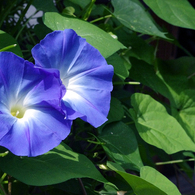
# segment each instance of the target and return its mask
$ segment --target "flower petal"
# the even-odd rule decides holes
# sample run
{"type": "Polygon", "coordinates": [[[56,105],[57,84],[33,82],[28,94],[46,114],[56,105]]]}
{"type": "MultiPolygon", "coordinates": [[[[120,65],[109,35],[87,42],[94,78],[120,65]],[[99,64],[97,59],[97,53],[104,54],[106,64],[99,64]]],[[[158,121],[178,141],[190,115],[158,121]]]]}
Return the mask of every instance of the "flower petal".
{"type": "Polygon", "coordinates": [[[0,92],[1,102],[4,102],[5,104],[16,96],[18,92],[18,89],[22,81],[24,69],[24,64],[27,63],[31,64],[30,63],[25,61],[21,58],[17,56],[10,52],[0,52],[0,84],[1,88],[0,92]],[[12,64],[11,66],[9,65],[12,64]],[[20,64],[19,66],[17,65],[20,64]]]}
{"type": "Polygon", "coordinates": [[[16,155],[27,156],[35,156],[43,154],[56,146],[69,134],[72,122],[69,120],[65,120],[65,115],[61,107],[61,99],[64,94],[64,87],[59,77],[59,71],[52,69],[46,69],[34,67],[34,65],[9,52],[2,52],[0,55],[0,123],[1,127],[0,134],[0,145],[7,148],[16,155]]]}
{"type": "Polygon", "coordinates": [[[49,34],[38,44],[32,49],[32,54],[34,58],[36,61],[36,65],[38,65],[47,68],[53,68],[60,69],[60,71],[67,72],[71,65],[74,64],[74,60],[78,57],[83,48],[83,45],[85,45],[85,40],[80,38],[73,30],[69,29],[68,29],[64,31],[55,31],[49,34]]]}
{"type": "MultiPolygon", "coordinates": [[[[54,109],[42,108],[43,109],[35,110],[31,109],[27,110],[23,118],[16,120],[10,129],[0,140],[0,145],[5,147],[9,149],[13,153],[20,156],[35,156],[40,155],[59,145],[62,140],[65,139],[70,132],[71,125],[71,121],[64,119],[63,115],[54,109]]],[[[9,122],[4,120],[5,116],[0,114],[0,121],[5,121],[3,122],[7,123],[9,122]]],[[[10,120],[15,117],[10,116],[10,120]]]]}
{"type": "Polygon", "coordinates": [[[64,102],[65,106],[69,107],[76,111],[77,113],[70,118],[68,119],[72,119],[79,113],[81,114],[81,112],[83,116],[80,116],[81,119],[90,123],[95,127],[97,127],[107,121],[106,117],[109,110],[110,105],[109,92],[105,91],[101,91],[99,90],[98,92],[95,90],[82,90],[82,87],[81,90],[77,90],[75,93],[75,91],[67,90],[67,94],[65,96],[65,100],[64,102]],[[99,101],[99,97],[101,97],[101,101],[99,101]],[[97,94],[97,92],[98,93],[98,97],[97,94]],[[102,110],[102,112],[99,111],[102,110]]]}
{"type": "Polygon", "coordinates": [[[67,29],[63,31],[55,31],[49,34],[38,44],[32,49],[32,54],[35,60],[35,64],[42,67],[47,68],[56,68],[60,70],[60,76],[62,81],[66,88],[66,93],[64,97],[63,96],[64,105],[69,108],[69,111],[63,110],[69,114],[69,119],[74,119],[79,116],[79,117],[93,125],[95,127],[97,127],[104,123],[107,119],[107,115],[110,107],[110,99],[112,87],[113,68],[111,65],[107,65],[107,62],[99,52],[99,51],[86,42],[86,40],[78,36],[72,29],[67,29]],[[73,112],[68,112],[71,110],[73,112]],[[74,114],[73,109],[75,112],[74,114]]]}
{"type": "Polygon", "coordinates": [[[53,74],[51,74],[42,79],[37,85],[35,85],[33,89],[26,94],[23,104],[27,107],[34,105],[40,105],[41,107],[49,105],[54,107],[58,110],[61,111],[61,100],[63,96],[65,93],[65,87],[64,87],[59,79],[53,76],[53,74]]]}
{"type": "Polygon", "coordinates": [[[59,103],[62,97],[65,93],[65,89],[60,80],[59,75],[59,70],[50,70],[35,68],[33,64],[21,58],[10,52],[0,52],[0,87],[1,85],[0,94],[0,99],[4,104],[8,104],[13,101],[18,100],[24,99],[28,92],[29,93],[25,101],[25,105],[37,104],[43,101],[50,103],[53,101],[59,108],[59,103]],[[50,94],[49,96],[46,94],[50,94]]]}
{"type": "Polygon", "coordinates": [[[9,112],[7,108],[6,108],[4,104],[0,103],[0,128],[1,126],[0,133],[0,139],[8,133],[10,129],[16,121],[17,119],[16,117],[12,117],[9,112]]]}

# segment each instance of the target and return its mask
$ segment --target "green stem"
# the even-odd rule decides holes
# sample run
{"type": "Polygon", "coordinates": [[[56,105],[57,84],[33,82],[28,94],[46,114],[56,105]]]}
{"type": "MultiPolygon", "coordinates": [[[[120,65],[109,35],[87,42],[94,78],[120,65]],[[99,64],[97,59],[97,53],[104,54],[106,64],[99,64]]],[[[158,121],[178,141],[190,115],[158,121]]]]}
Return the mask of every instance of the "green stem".
{"type": "Polygon", "coordinates": [[[183,50],[188,56],[193,57],[193,55],[187,50],[182,46],[180,44],[179,48],[183,50]]]}
{"type": "Polygon", "coordinates": [[[19,36],[29,21],[37,12],[35,12],[32,16],[28,18],[28,19],[22,27],[17,34],[15,38],[17,40],[19,36]]]}
{"type": "Polygon", "coordinates": [[[113,85],[122,85],[126,84],[133,85],[140,85],[140,82],[113,82],[113,85]]]}
{"type": "Polygon", "coordinates": [[[8,174],[4,173],[1,178],[0,181],[1,184],[3,180],[4,180],[7,175],[8,174]]]}
{"type": "Polygon", "coordinates": [[[156,165],[162,165],[171,164],[180,163],[184,162],[195,161],[195,159],[193,158],[185,160],[176,160],[164,162],[158,162],[154,164],[156,165]]]}
{"type": "Polygon", "coordinates": [[[1,184],[0,182],[0,187],[1,191],[5,194],[3,195],[7,195],[7,194],[4,189],[2,185],[1,184]]]}
{"type": "Polygon", "coordinates": [[[6,156],[9,152],[10,151],[7,151],[3,153],[0,153],[0,157],[2,157],[6,156]]]}
{"type": "Polygon", "coordinates": [[[176,167],[178,171],[184,178],[187,182],[189,182],[195,189],[195,186],[193,182],[179,169],[176,167]]]}
{"type": "Polygon", "coordinates": [[[114,31],[116,31],[124,27],[124,25],[120,25],[115,28],[114,27],[114,31]]]}
{"type": "Polygon", "coordinates": [[[33,0],[29,1],[29,2],[22,13],[14,29],[13,30],[13,34],[15,34],[15,33],[18,29],[18,28],[21,23],[21,22],[23,19],[29,8],[32,4],[34,0],[33,0]]]}
{"type": "Polygon", "coordinates": [[[0,48],[0,52],[8,50],[17,46],[17,44],[12,44],[14,45],[10,45],[1,49],[0,48]]]}
{"type": "MultiPolygon", "coordinates": [[[[151,36],[153,37],[148,38],[145,42],[149,44],[150,43],[156,40],[159,40],[159,38],[155,36],[151,36]]],[[[143,35],[145,34],[140,34],[143,35]]],[[[141,37],[140,35],[139,37],[141,37]]]]}
{"type": "Polygon", "coordinates": [[[33,57],[30,57],[28,60],[28,61],[33,62],[33,57]]]}
{"type": "Polygon", "coordinates": [[[101,145],[104,145],[106,143],[93,141],[90,140],[86,140],[90,143],[101,145]]]}
{"type": "Polygon", "coordinates": [[[90,21],[90,23],[94,23],[101,20],[112,17],[111,13],[110,15],[108,15],[98,18],[94,20],[90,21]]]}
{"type": "MultiPolygon", "coordinates": [[[[9,182],[10,181],[6,180],[2,182],[2,183],[7,185],[9,182]]],[[[17,183],[19,181],[15,180],[11,183],[17,183]]]]}
{"type": "MultiPolygon", "coordinates": [[[[31,40],[35,46],[37,43],[34,38],[32,33],[29,31],[28,30],[28,34],[29,40],[31,40]]],[[[36,14],[36,13],[35,12],[35,14],[36,14]]]]}
{"type": "Polygon", "coordinates": [[[132,121],[130,122],[124,123],[127,125],[134,124],[136,122],[132,121]]]}
{"type": "Polygon", "coordinates": [[[194,76],[195,76],[195,73],[191,74],[191,75],[186,78],[189,79],[194,76]]]}
{"type": "Polygon", "coordinates": [[[83,20],[87,21],[90,15],[94,4],[96,0],[91,0],[91,1],[88,6],[87,5],[86,11],[83,17],[83,20]]]}
{"type": "Polygon", "coordinates": [[[12,188],[11,176],[9,176],[8,174],[7,178],[8,176],[8,195],[11,195],[12,189],[12,188]]]}
{"type": "Polygon", "coordinates": [[[78,179],[78,180],[81,186],[83,193],[83,195],[87,195],[87,193],[83,184],[82,180],[79,178],[78,179]]]}

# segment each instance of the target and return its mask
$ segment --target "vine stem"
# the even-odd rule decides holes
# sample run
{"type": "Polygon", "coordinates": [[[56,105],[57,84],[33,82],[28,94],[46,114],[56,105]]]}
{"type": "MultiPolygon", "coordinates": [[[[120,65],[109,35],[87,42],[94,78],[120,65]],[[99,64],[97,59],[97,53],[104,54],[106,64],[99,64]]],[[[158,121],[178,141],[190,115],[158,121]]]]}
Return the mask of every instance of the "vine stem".
{"type": "Polygon", "coordinates": [[[191,161],[195,161],[195,159],[193,158],[185,160],[176,160],[164,162],[158,162],[154,164],[156,165],[161,165],[172,164],[186,162],[191,161]]]}
{"type": "Polygon", "coordinates": [[[195,187],[195,186],[193,182],[179,169],[177,167],[178,172],[183,176],[183,178],[193,186],[194,189],[195,187]]]}
{"type": "Polygon", "coordinates": [[[19,20],[18,20],[16,25],[12,31],[13,31],[13,35],[14,34],[16,33],[18,29],[20,24],[21,24],[22,20],[25,16],[25,15],[27,12],[29,8],[32,4],[34,0],[30,0],[30,1],[27,5],[24,10],[21,14],[19,20]]]}
{"type": "Polygon", "coordinates": [[[14,45],[10,45],[1,49],[0,48],[0,52],[5,51],[9,49],[13,48],[17,46],[17,44],[12,44],[14,45]]]}
{"type": "Polygon", "coordinates": [[[94,4],[96,0],[91,0],[91,1],[87,7],[87,10],[82,19],[86,21],[87,21],[90,15],[94,4]]]}
{"type": "Polygon", "coordinates": [[[87,195],[87,193],[84,186],[82,181],[81,178],[78,178],[78,180],[82,189],[83,193],[83,195],[87,195]]]}
{"type": "Polygon", "coordinates": [[[174,164],[173,166],[174,168],[176,180],[176,184],[178,185],[176,185],[180,191],[180,187],[179,176],[177,170],[177,166],[174,164]]]}
{"type": "Polygon", "coordinates": [[[0,179],[0,183],[3,182],[3,181],[7,175],[5,172],[0,179]]]}
{"type": "Polygon", "coordinates": [[[113,85],[118,85],[125,84],[136,85],[140,85],[140,82],[113,82],[113,85]]]}
{"type": "Polygon", "coordinates": [[[4,189],[2,185],[1,184],[0,182],[0,187],[1,191],[5,194],[3,195],[7,195],[7,194],[4,189]]]}
{"type": "Polygon", "coordinates": [[[108,15],[98,18],[94,20],[90,21],[90,23],[94,23],[101,20],[112,17],[111,13],[110,15],[108,15]]]}
{"type": "Polygon", "coordinates": [[[8,195],[11,195],[12,187],[11,176],[8,175],[8,195]]]}

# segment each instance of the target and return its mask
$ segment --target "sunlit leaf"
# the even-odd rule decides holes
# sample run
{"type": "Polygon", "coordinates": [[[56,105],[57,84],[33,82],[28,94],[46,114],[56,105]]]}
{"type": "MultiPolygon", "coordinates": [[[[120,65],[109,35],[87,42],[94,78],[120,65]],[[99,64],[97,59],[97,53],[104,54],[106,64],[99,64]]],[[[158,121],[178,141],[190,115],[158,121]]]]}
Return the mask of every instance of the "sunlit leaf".
{"type": "Polygon", "coordinates": [[[84,155],[73,152],[68,146],[64,144],[60,144],[59,146],[50,151],[43,155],[36,157],[21,157],[13,155],[11,153],[1,159],[0,164],[1,170],[11,175],[24,183],[31,185],[39,186],[48,185],[54,184],[66,181],[73,178],[81,178],[86,177],[94,179],[104,183],[108,183],[104,178],[99,172],[90,160],[86,157],[84,155]]]}
{"type": "Polygon", "coordinates": [[[195,93],[194,89],[184,90],[180,95],[179,100],[177,107],[178,108],[173,107],[172,110],[174,116],[185,130],[189,136],[193,141],[195,144],[195,93]]]}
{"type": "Polygon", "coordinates": [[[116,164],[116,167],[115,164],[109,162],[108,164],[107,162],[107,166],[111,169],[117,173],[131,186],[133,190],[136,195],[167,195],[167,193],[163,192],[163,191],[151,183],[143,179],[142,178],[135,175],[130,174],[125,172],[121,170],[121,167],[119,170],[119,165],[116,164]]]}
{"type": "Polygon", "coordinates": [[[43,20],[44,20],[44,24],[48,27],[53,30],[58,30],[71,29],[75,30],[78,35],[84,38],[86,38],[87,42],[99,50],[102,55],[106,58],[108,57],[120,49],[125,48],[122,44],[107,33],[94,25],[76,18],[70,18],[59,15],[61,14],[55,13],[50,12],[52,13],[47,12],[49,13],[45,13],[43,20]]]}
{"type": "Polygon", "coordinates": [[[122,4],[121,1],[121,0],[113,0],[111,1],[114,8],[114,15],[122,24],[131,29],[137,32],[150,35],[157,36],[164,38],[166,38],[165,33],[161,32],[155,24],[152,18],[141,3],[137,0],[123,0],[122,4]]]}
{"type": "Polygon", "coordinates": [[[195,151],[195,145],[185,131],[177,121],[175,118],[168,114],[164,106],[152,98],[148,95],[141,94],[136,93],[132,95],[131,100],[133,108],[130,112],[131,112],[133,119],[134,117],[136,127],[139,133],[143,140],[150,144],[162,149],[169,154],[175,153],[179,151],[186,150],[190,150],[195,151]]]}
{"type": "Polygon", "coordinates": [[[195,10],[189,2],[188,0],[178,0],[176,4],[175,0],[144,0],[144,1],[155,13],[157,15],[164,20],[169,23],[175,26],[177,26],[185,28],[195,29],[195,19],[194,21],[195,15],[195,10]]]}
{"type": "Polygon", "coordinates": [[[169,195],[181,195],[181,194],[175,185],[168,179],[163,175],[154,169],[148,166],[144,166],[143,168],[142,166],[140,173],[140,177],[146,181],[150,182],[151,183],[169,195]]]}

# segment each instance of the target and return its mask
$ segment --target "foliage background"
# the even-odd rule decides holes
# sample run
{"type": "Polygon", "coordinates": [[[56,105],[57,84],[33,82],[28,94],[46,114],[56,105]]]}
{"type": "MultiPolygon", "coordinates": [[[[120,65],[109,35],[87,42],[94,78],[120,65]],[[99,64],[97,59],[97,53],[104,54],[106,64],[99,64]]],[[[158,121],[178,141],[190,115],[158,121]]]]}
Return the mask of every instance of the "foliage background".
{"type": "Polygon", "coordinates": [[[194,51],[195,10],[188,0],[142,0],[114,0],[108,1],[82,0],[0,0],[0,51],[11,51],[27,60],[32,61],[31,49],[50,32],[67,28],[73,29],[101,52],[109,64],[114,66],[115,74],[113,80],[114,89],[112,93],[111,107],[108,117],[108,121],[100,127],[96,129],[80,120],[75,121],[70,135],[57,147],[42,156],[32,158],[15,156],[7,152],[6,148],[1,148],[0,167],[1,171],[0,188],[0,193],[9,195],[36,194],[44,195],[63,194],[73,195],[80,194],[90,194],[112,195],[116,194],[157,195],[170,195],[189,194],[183,188],[179,178],[182,176],[194,190],[193,177],[194,173],[195,131],[195,64],[194,51]],[[34,13],[26,15],[27,11],[33,6],[36,8],[34,13]],[[174,176],[176,180],[176,186],[169,180],[170,176],[174,176]],[[37,19],[37,25],[31,23],[33,18],[37,19]],[[36,16],[40,10],[44,17],[36,16]]]}

